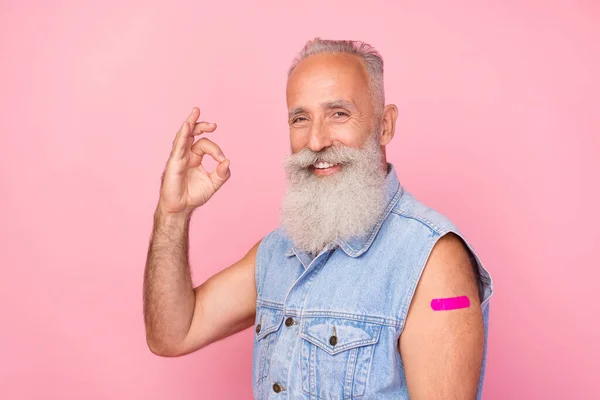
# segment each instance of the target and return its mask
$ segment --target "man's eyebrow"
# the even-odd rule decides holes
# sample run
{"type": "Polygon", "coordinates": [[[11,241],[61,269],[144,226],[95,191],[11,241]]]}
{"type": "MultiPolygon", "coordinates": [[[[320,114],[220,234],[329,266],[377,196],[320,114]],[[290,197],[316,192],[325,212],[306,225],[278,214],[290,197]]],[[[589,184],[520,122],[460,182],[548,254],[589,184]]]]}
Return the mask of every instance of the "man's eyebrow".
{"type": "Polygon", "coordinates": [[[290,109],[288,114],[288,118],[292,118],[292,117],[305,112],[306,110],[302,107],[296,107],[291,109],[290,109]]]}
{"type": "Polygon", "coordinates": [[[336,101],[327,102],[322,104],[321,107],[325,109],[341,108],[345,108],[348,109],[355,110],[356,108],[353,103],[343,100],[334,100],[336,101]]]}

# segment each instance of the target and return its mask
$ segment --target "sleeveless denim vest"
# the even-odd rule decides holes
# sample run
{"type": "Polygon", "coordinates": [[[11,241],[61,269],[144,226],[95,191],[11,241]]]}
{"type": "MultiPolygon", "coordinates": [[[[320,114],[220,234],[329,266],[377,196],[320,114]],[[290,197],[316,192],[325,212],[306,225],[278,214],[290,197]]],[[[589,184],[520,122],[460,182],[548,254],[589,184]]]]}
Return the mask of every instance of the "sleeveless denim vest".
{"type": "Polygon", "coordinates": [[[398,341],[418,282],[431,250],[439,238],[451,231],[460,236],[471,250],[478,265],[480,293],[484,324],[485,346],[477,397],[481,399],[487,352],[489,300],[493,293],[492,279],[469,244],[448,219],[418,201],[400,185],[393,165],[389,163],[386,184],[388,205],[375,227],[367,234],[325,249],[314,258],[294,247],[280,226],[265,236],[258,248],[255,270],[257,295],[253,358],[253,392],[255,399],[325,399],[400,400],[409,399],[401,356],[398,351],[398,341]]]}

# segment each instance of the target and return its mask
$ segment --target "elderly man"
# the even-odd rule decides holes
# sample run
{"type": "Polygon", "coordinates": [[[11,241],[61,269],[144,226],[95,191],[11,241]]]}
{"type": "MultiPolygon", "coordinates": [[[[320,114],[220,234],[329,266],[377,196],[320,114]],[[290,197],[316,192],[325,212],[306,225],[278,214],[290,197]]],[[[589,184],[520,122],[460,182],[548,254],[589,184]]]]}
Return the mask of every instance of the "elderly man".
{"type": "Polygon", "coordinates": [[[200,111],[195,107],[178,132],[164,173],[145,270],[144,305],[147,342],[152,353],[168,357],[184,355],[254,325],[253,390],[256,399],[475,399],[481,397],[486,357],[489,300],[493,292],[492,279],[466,239],[446,217],[419,202],[399,182],[394,166],[386,158],[385,147],[394,136],[398,108],[384,103],[383,62],[378,52],[363,42],[314,40],[307,43],[290,69],[287,84],[291,153],[284,162],[288,185],[281,209],[281,225],[262,238],[237,262],[194,288],[190,277],[188,257],[188,227],[193,210],[205,204],[230,177],[230,163],[217,144],[204,137],[194,141],[194,137],[217,129],[214,123],[198,122],[200,111]],[[202,168],[201,161],[206,153],[219,163],[211,173],[202,168]]]}

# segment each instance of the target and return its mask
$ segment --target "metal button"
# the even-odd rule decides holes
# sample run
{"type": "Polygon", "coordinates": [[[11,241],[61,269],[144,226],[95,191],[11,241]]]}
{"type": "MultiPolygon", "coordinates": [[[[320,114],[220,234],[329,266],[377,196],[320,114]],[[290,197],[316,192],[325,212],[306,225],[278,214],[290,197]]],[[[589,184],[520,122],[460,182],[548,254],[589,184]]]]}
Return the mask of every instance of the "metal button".
{"type": "Polygon", "coordinates": [[[281,384],[275,383],[273,386],[273,390],[275,393],[279,393],[284,390],[286,389],[284,388],[280,385],[281,384]]]}
{"type": "Polygon", "coordinates": [[[285,320],[285,324],[288,328],[289,327],[295,324],[296,323],[293,318],[289,317],[285,320]]]}
{"type": "Polygon", "coordinates": [[[329,342],[331,346],[335,346],[337,343],[338,342],[337,333],[336,327],[334,325],[333,330],[333,335],[330,337],[329,342]]]}
{"type": "Polygon", "coordinates": [[[259,333],[261,329],[262,320],[262,316],[261,314],[259,322],[256,327],[256,331],[257,335],[259,333]]]}
{"type": "Polygon", "coordinates": [[[338,340],[337,336],[334,335],[330,337],[329,342],[332,345],[330,346],[335,346],[337,344],[338,340]]]}

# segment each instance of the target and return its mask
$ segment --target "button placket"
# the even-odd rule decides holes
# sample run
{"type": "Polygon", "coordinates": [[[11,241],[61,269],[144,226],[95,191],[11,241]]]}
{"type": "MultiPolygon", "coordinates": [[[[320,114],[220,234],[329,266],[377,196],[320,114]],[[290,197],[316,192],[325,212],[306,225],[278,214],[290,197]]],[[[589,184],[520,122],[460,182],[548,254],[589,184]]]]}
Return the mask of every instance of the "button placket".
{"type": "MultiPolygon", "coordinates": [[[[284,329],[278,341],[278,346],[288,344],[288,357],[281,358],[281,355],[272,361],[271,367],[274,372],[271,378],[273,383],[271,387],[274,393],[278,393],[289,390],[281,384],[283,383],[288,384],[287,380],[290,366],[289,363],[290,358],[297,342],[298,332],[295,330],[290,330],[284,329]]],[[[302,296],[297,303],[304,304],[306,300],[306,288],[309,288],[316,276],[315,272],[319,270],[324,264],[331,253],[324,251],[311,261],[305,269],[298,281],[289,290],[285,300],[283,304],[289,304],[290,297],[294,296],[294,290],[298,290],[298,282],[302,282],[304,288],[302,296]],[[301,279],[306,277],[307,275],[309,279],[301,279]],[[323,255],[327,256],[324,260],[323,255]]],[[[290,316],[284,320],[284,324],[288,329],[295,325],[299,325],[299,321],[290,316]]],[[[284,313],[286,308],[284,305],[284,313]]]]}

